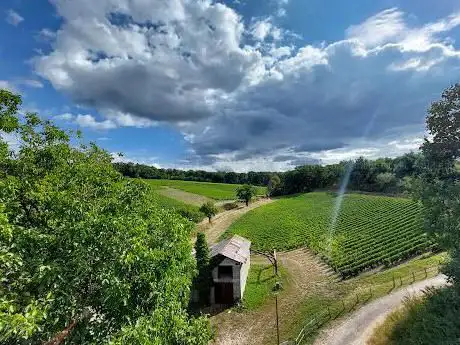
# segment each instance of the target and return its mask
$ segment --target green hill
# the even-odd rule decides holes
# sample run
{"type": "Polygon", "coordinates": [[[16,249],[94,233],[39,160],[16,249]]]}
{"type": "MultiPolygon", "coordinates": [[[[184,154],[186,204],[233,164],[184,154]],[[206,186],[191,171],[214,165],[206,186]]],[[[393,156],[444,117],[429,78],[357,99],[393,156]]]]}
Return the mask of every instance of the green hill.
{"type": "Polygon", "coordinates": [[[389,265],[429,249],[431,244],[423,230],[422,210],[420,205],[409,199],[357,194],[345,194],[334,228],[333,223],[334,208],[338,199],[331,193],[310,193],[287,198],[283,198],[278,201],[250,211],[231,226],[228,232],[239,234],[248,238],[253,242],[253,248],[261,250],[286,250],[300,247],[305,245],[321,255],[331,266],[345,277],[357,274],[361,271],[381,265],[389,265]]]}

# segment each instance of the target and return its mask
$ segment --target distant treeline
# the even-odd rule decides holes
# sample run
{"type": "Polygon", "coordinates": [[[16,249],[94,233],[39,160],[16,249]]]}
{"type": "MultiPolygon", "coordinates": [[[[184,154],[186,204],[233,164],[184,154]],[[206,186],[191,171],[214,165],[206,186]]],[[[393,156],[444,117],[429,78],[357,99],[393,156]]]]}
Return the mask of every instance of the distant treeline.
{"type": "Polygon", "coordinates": [[[272,173],[268,172],[250,172],[246,173],[224,172],[212,172],[200,170],[161,169],[146,165],[131,163],[122,163],[114,163],[115,168],[125,176],[130,177],[150,179],[161,179],[178,180],[193,181],[218,183],[239,184],[248,184],[262,186],[266,186],[272,173]]]}
{"type": "Polygon", "coordinates": [[[422,156],[418,153],[409,153],[396,158],[382,158],[375,160],[369,160],[361,157],[353,161],[346,161],[336,164],[323,166],[319,165],[305,165],[286,172],[250,172],[246,173],[224,172],[213,172],[198,170],[162,169],[140,164],[128,163],[114,163],[114,167],[125,176],[152,179],[164,179],[239,184],[248,184],[264,186],[268,186],[269,195],[284,195],[311,191],[317,189],[331,189],[338,188],[342,179],[349,177],[348,190],[397,194],[409,190],[413,179],[421,172],[422,156]]]}

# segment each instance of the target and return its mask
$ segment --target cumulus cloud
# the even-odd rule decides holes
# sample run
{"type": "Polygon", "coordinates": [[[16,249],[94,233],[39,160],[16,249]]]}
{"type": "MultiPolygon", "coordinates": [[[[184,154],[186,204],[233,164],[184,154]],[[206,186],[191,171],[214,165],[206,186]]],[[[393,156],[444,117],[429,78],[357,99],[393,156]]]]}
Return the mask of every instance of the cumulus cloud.
{"type": "Polygon", "coordinates": [[[267,168],[286,167],[294,163],[295,159],[280,161],[290,155],[304,161],[329,161],[357,154],[371,155],[375,152],[382,153],[385,146],[392,152],[408,150],[405,146],[393,147],[388,139],[391,131],[396,131],[401,138],[422,134],[426,106],[447,86],[460,78],[460,53],[447,34],[460,25],[460,15],[455,13],[445,18],[417,26],[409,24],[406,14],[395,8],[385,10],[347,29],[343,40],[315,45],[295,46],[285,41],[282,28],[277,28],[269,18],[245,25],[241,16],[225,4],[208,1],[176,0],[172,1],[102,0],[95,3],[85,0],[74,2],[54,0],[59,15],[63,17],[63,25],[57,32],[51,53],[36,58],[36,71],[79,103],[97,108],[106,118],[104,126],[123,125],[147,126],[170,123],[183,133],[190,146],[189,164],[208,165],[218,168],[233,165],[237,169],[251,160],[267,168]],[[370,147],[383,139],[381,148],[370,147]]]}
{"type": "Polygon", "coordinates": [[[14,10],[11,9],[7,11],[7,15],[6,19],[7,23],[8,23],[14,26],[18,26],[20,23],[24,21],[24,19],[21,15],[14,11],[14,10]]]}
{"type": "Polygon", "coordinates": [[[110,120],[97,121],[93,115],[87,114],[80,114],[74,115],[70,113],[62,113],[64,114],[57,115],[52,118],[56,120],[70,122],[79,126],[83,128],[86,128],[98,131],[107,130],[117,128],[117,124],[110,120]]]}

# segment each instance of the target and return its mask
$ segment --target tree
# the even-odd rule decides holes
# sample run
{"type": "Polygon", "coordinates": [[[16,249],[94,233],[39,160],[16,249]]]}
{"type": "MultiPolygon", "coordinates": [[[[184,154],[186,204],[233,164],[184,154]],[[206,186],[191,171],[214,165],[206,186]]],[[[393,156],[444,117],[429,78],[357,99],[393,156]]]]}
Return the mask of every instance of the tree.
{"type": "Polygon", "coordinates": [[[200,305],[209,305],[210,289],[211,280],[210,259],[210,254],[205,235],[202,231],[197,234],[197,239],[195,245],[196,258],[197,266],[198,273],[195,281],[195,285],[199,293],[200,305]]]}
{"type": "Polygon", "coordinates": [[[248,207],[249,203],[256,194],[256,190],[253,186],[245,184],[237,188],[236,193],[237,198],[244,201],[248,207]]]}
{"type": "Polygon", "coordinates": [[[398,180],[394,174],[392,173],[387,172],[385,173],[381,173],[377,175],[376,174],[375,183],[377,187],[377,191],[382,192],[388,192],[386,193],[396,192],[398,189],[398,180]]]}
{"type": "Polygon", "coordinates": [[[267,195],[269,196],[273,195],[273,192],[279,187],[281,183],[281,179],[280,178],[277,174],[273,174],[272,176],[271,174],[267,187],[267,195]]]}
{"type": "Polygon", "coordinates": [[[202,204],[198,211],[202,212],[207,218],[208,216],[209,223],[211,223],[211,218],[217,214],[218,212],[218,210],[214,203],[210,201],[206,202],[207,203],[202,204]]]}
{"type": "Polygon", "coordinates": [[[460,175],[454,164],[460,159],[460,84],[456,84],[443,92],[441,100],[433,103],[429,110],[427,118],[427,129],[432,139],[427,138],[422,146],[424,158],[424,169],[418,184],[418,196],[424,205],[425,213],[425,222],[427,230],[435,237],[438,244],[450,253],[451,260],[444,271],[454,283],[456,287],[460,289],[460,191],[460,175]]]}
{"type": "Polygon", "coordinates": [[[20,97],[8,91],[0,90],[0,130],[14,133],[20,141],[19,149],[13,151],[6,142],[0,141],[0,270],[0,344],[42,344],[49,340],[60,340],[70,344],[207,344],[210,337],[209,322],[203,318],[192,319],[186,311],[195,264],[191,252],[190,235],[193,225],[174,212],[165,210],[156,204],[148,185],[140,181],[126,180],[113,168],[111,155],[93,144],[76,146],[71,140],[71,134],[58,128],[48,121],[43,121],[35,114],[27,113],[23,121],[19,121],[20,97]]]}

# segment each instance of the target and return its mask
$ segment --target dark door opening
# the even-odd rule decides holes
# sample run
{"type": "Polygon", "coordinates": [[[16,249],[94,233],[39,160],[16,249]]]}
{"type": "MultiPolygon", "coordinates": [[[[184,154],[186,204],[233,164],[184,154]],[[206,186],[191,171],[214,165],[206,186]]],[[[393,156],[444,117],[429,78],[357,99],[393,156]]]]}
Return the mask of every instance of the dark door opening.
{"type": "Polygon", "coordinates": [[[218,304],[233,304],[234,301],[233,296],[233,283],[216,283],[215,286],[215,303],[218,304]]]}

